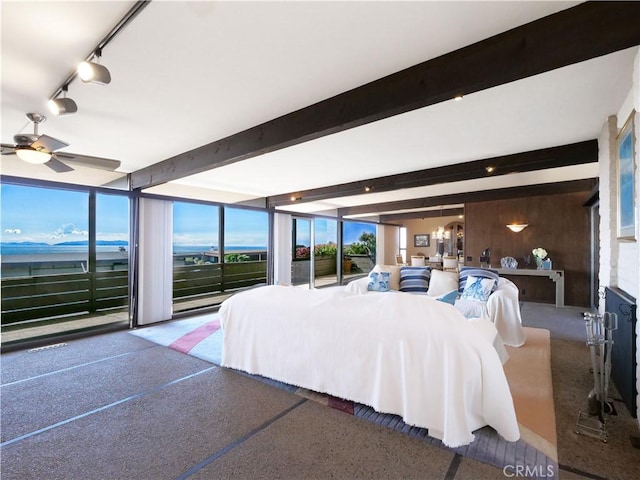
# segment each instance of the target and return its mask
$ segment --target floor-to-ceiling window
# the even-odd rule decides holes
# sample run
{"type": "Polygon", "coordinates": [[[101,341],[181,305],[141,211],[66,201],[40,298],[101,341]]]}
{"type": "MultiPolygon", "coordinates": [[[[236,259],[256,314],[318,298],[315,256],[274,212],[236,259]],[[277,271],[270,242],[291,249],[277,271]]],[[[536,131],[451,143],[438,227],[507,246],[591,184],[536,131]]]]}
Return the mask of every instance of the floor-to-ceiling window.
{"type": "Polygon", "coordinates": [[[268,215],[265,211],[184,201],[173,201],[173,312],[177,313],[217,305],[230,295],[241,289],[267,282],[267,250],[269,232],[268,215]]]}
{"type": "Polygon", "coordinates": [[[343,263],[343,274],[345,281],[355,275],[360,275],[369,272],[375,264],[376,254],[376,225],[370,223],[350,221],[343,221],[343,252],[345,259],[343,263]]]}
{"type": "Polygon", "coordinates": [[[129,198],[123,195],[98,193],[96,197],[95,220],[95,294],[96,309],[100,311],[127,312],[129,293],[129,257],[130,253],[129,234],[130,217],[129,198]]]}
{"type": "Polygon", "coordinates": [[[269,221],[267,212],[263,211],[224,206],[224,232],[223,241],[224,247],[223,268],[224,288],[225,292],[231,292],[256,285],[266,284],[267,280],[268,243],[269,233],[269,221]]]}
{"type": "Polygon", "coordinates": [[[2,339],[2,344],[114,323],[128,322],[128,217],[128,195],[103,195],[91,189],[59,188],[8,183],[1,185],[1,211],[2,339]]]}
{"type": "Polygon", "coordinates": [[[219,229],[220,215],[220,206],[198,203],[174,201],[173,206],[173,313],[217,304],[216,296],[222,291],[222,270],[221,266],[219,229]]]}
{"type": "Polygon", "coordinates": [[[297,217],[292,217],[292,266],[291,279],[293,285],[312,285],[312,279],[311,274],[312,270],[311,262],[312,252],[312,233],[313,221],[311,218],[297,217]]]}
{"type": "Polygon", "coordinates": [[[337,283],[337,246],[338,224],[337,220],[322,218],[314,218],[314,254],[313,258],[314,266],[314,286],[319,287],[327,285],[332,285],[337,283]]]}

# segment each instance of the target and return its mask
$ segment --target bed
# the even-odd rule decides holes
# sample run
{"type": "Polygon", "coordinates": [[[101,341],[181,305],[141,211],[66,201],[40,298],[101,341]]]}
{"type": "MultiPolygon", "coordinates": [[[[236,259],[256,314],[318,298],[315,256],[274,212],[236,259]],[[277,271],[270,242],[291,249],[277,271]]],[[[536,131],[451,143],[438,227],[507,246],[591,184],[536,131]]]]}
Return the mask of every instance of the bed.
{"type": "Polygon", "coordinates": [[[513,402],[500,357],[488,332],[496,330],[489,321],[470,322],[453,306],[430,297],[399,292],[376,295],[358,295],[339,287],[314,290],[282,286],[263,286],[239,293],[224,301],[219,312],[223,332],[222,365],[370,406],[379,412],[400,415],[407,424],[425,428],[447,446],[455,447],[472,443],[476,429],[489,425],[508,441],[517,441],[519,434],[513,402]]]}

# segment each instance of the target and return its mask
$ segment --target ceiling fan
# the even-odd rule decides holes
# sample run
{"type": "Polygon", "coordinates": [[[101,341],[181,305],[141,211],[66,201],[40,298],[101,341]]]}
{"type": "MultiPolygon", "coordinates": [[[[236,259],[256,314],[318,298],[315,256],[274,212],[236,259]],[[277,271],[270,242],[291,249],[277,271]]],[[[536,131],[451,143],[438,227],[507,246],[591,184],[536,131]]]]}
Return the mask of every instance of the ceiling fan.
{"type": "Polygon", "coordinates": [[[96,157],[66,153],[56,151],[69,146],[66,142],[44,134],[38,135],[38,125],[46,121],[46,116],[36,113],[26,113],[27,118],[34,124],[34,134],[14,134],[15,145],[1,144],[1,155],[17,155],[20,159],[33,164],[44,164],[59,174],[75,170],[67,162],[73,163],[87,167],[113,171],[120,166],[120,161],[96,157]]]}

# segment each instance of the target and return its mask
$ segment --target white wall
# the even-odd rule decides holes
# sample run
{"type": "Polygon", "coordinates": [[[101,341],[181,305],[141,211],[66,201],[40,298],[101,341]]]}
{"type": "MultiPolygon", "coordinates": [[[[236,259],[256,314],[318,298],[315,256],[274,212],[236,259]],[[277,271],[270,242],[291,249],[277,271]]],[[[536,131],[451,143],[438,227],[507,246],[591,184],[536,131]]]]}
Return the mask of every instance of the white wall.
{"type": "MultiPolygon", "coordinates": [[[[599,139],[600,215],[600,285],[620,288],[640,302],[640,260],[639,255],[640,227],[640,172],[638,168],[640,164],[640,113],[640,48],[636,48],[636,54],[634,62],[632,87],[616,115],[609,118],[603,126],[599,139]],[[617,200],[616,137],[633,111],[635,114],[635,160],[636,164],[635,177],[635,197],[636,241],[625,241],[617,239],[617,200]]],[[[637,388],[640,393],[640,322],[636,327],[637,360],[636,381],[637,388]]],[[[636,409],[640,414],[640,394],[636,400],[636,409]]],[[[600,300],[600,312],[604,312],[604,300],[600,300]]],[[[640,310],[636,315],[640,318],[640,310]]]]}
{"type": "Polygon", "coordinates": [[[386,225],[378,225],[376,231],[376,264],[395,265],[396,263],[396,256],[399,252],[399,228],[401,227],[386,225]]]}

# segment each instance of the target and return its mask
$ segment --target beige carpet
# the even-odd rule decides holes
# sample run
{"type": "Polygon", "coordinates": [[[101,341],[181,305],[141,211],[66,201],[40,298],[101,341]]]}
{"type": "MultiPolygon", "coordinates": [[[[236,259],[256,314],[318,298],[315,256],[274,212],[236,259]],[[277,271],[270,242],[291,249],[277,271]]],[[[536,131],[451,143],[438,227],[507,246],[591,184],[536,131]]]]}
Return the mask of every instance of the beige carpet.
{"type": "Polygon", "coordinates": [[[526,343],[520,348],[506,347],[511,358],[505,365],[505,371],[511,390],[522,439],[551,458],[557,461],[557,439],[551,368],[551,356],[550,331],[543,329],[524,327],[527,337],[526,343]]]}

